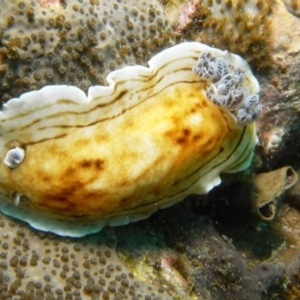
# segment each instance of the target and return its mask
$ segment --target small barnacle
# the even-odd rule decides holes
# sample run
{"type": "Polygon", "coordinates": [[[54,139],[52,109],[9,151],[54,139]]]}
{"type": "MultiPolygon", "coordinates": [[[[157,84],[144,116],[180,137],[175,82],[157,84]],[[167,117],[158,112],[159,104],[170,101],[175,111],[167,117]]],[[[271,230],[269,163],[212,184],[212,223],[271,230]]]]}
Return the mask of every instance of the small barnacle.
{"type": "Polygon", "coordinates": [[[35,8],[31,7],[27,10],[27,16],[29,20],[33,19],[34,17],[34,12],[35,14],[34,9],[35,8]]]}
{"type": "Polygon", "coordinates": [[[67,30],[63,29],[59,31],[59,35],[61,39],[62,37],[62,39],[66,37],[67,33],[67,30]]]}
{"type": "Polygon", "coordinates": [[[106,36],[105,32],[100,32],[100,37],[103,41],[106,37],[106,36]]]}
{"type": "Polygon", "coordinates": [[[14,23],[14,17],[11,15],[7,17],[7,25],[10,26],[14,23]]]}
{"type": "Polygon", "coordinates": [[[65,46],[65,50],[68,52],[71,52],[73,48],[73,47],[72,43],[68,42],[67,42],[65,46]]]}
{"type": "Polygon", "coordinates": [[[74,11],[78,11],[79,9],[78,5],[76,4],[75,3],[72,7],[72,8],[74,11]]]}
{"type": "Polygon", "coordinates": [[[53,79],[53,75],[54,75],[52,70],[47,70],[44,75],[46,79],[50,80],[53,79]]]}
{"type": "Polygon", "coordinates": [[[21,78],[17,78],[14,83],[16,87],[17,86],[21,86],[22,84],[22,79],[21,78]]]}
{"type": "Polygon", "coordinates": [[[38,35],[38,41],[41,43],[45,43],[46,39],[46,34],[43,32],[39,32],[38,35]]]}
{"type": "Polygon", "coordinates": [[[89,40],[90,45],[94,46],[98,44],[98,41],[95,35],[91,33],[90,32],[87,36],[88,42],[89,40]]]}
{"type": "Polygon", "coordinates": [[[134,37],[134,33],[130,32],[129,32],[126,37],[128,40],[129,41],[131,42],[134,41],[135,35],[134,37]]]}
{"type": "Polygon", "coordinates": [[[6,155],[3,162],[6,165],[12,169],[16,168],[17,167],[22,163],[25,157],[25,150],[19,147],[15,147],[15,148],[9,150],[6,155]]]}
{"type": "Polygon", "coordinates": [[[26,86],[30,85],[31,81],[29,77],[27,76],[25,76],[22,81],[22,85],[25,86],[26,86]]]}
{"type": "Polygon", "coordinates": [[[71,63],[70,65],[70,69],[72,72],[75,71],[77,67],[75,63],[71,63]]]}
{"type": "Polygon", "coordinates": [[[98,52],[96,58],[98,62],[103,62],[105,59],[105,55],[104,54],[100,52],[99,54],[98,52]]]}
{"type": "Polygon", "coordinates": [[[113,61],[112,61],[108,63],[108,67],[112,70],[114,70],[116,67],[116,63],[113,61]]]}
{"type": "Polygon", "coordinates": [[[40,60],[34,60],[33,63],[33,67],[36,69],[40,68],[41,66],[42,65],[40,60]]]}
{"type": "Polygon", "coordinates": [[[14,73],[10,71],[8,71],[7,74],[7,79],[9,80],[13,80],[15,77],[14,73]]]}
{"type": "Polygon", "coordinates": [[[91,63],[89,59],[85,56],[82,56],[80,60],[80,62],[83,66],[88,67],[92,64],[91,63]]]}
{"type": "Polygon", "coordinates": [[[147,48],[148,44],[148,40],[147,39],[143,39],[140,44],[141,44],[142,49],[143,48],[147,48]]]}
{"type": "Polygon", "coordinates": [[[56,68],[61,64],[61,60],[59,58],[55,58],[52,62],[51,65],[56,68]]]}
{"type": "Polygon", "coordinates": [[[78,42],[75,46],[75,49],[77,52],[81,52],[85,49],[84,48],[83,44],[79,43],[78,42]]]}
{"type": "Polygon", "coordinates": [[[151,32],[155,32],[157,28],[156,27],[154,24],[151,24],[149,27],[149,31],[151,32]]]}
{"type": "Polygon", "coordinates": [[[156,21],[159,26],[163,26],[164,25],[163,20],[162,18],[157,18],[157,20],[156,21]]]}
{"type": "Polygon", "coordinates": [[[96,80],[98,84],[103,85],[105,84],[105,78],[101,75],[100,74],[96,76],[96,80]]]}
{"type": "MultiPolygon", "coordinates": [[[[127,43],[125,38],[122,37],[120,40],[121,45],[123,45],[123,46],[127,44],[125,43],[127,43]]],[[[136,43],[138,42],[135,42],[132,44],[136,43]]]]}
{"type": "Polygon", "coordinates": [[[123,36],[127,33],[126,32],[125,28],[122,27],[122,29],[121,27],[119,31],[122,36],[123,36]]]}
{"type": "Polygon", "coordinates": [[[32,32],[31,37],[33,41],[37,41],[37,37],[38,39],[37,34],[33,33],[32,32]]]}
{"type": "Polygon", "coordinates": [[[0,65],[0,75],[4,75],[6,73],[7,69],[5,65],[0,65]]]}
{"type": "Polygon", "coordinates": [[[31,41],[29,37],[25,37],[23,41],[25,47],[28,47],[26,46],[30,45],[31,41]]]}
{"type": "Polygon", "coordinates": [[[122,56],[116,55],[115,60],[117,63],[117,64],[121,65],[123,61],[121,57],[122,56]]]}
{"type": "Polygon", "coordinates": [[[21,44],[21,42],[20,38],[16,37],[11,37],[7,43],[7,47],[11,50],[14,51],[18,49],[16,48],[19,48],[21,44]]]}
{"type": "Polygon", "coordinates": [[[73,60],[77,60],[80,56],[78,52],[74,51],[72,53],[72,58],[73,60]]]}
{"type": "Polygon", "coordinates": [[[110,54],[111,58],[115,58],[117,53],[117,50],[116,49],[112,49],[110,52],[110,54]]]}
{"type": "Polygon", "coordinates": [[[63,53],[62,55],[62,59],[65,63],[66,62],[69,60],[69,54],[67,53],[63,53]]]}
{"type": "Polygon", "coordinates": [[[77,31],[78,36],[81,37],[86,33],[86,28],[84,27],[79,27],[77,31]]]}
{"type": "Polygon", "coordinates": [[[71,22],[67,21],[64,23],[64,28],[67,30],[71,30],[72,28],[71,22]]]}
{"type": "Polygon", "coordinates": [[[40,73],[39,72],[35,72],[33,76],[35,77],[33,78],[37,81],[40,81],[42,77],[40,73]]]}
{"type": "Polygon", "coordinates": [[[58,70],[61,75],[65,74],[67,72],[67,68],[64,66],[60,66],[58,70]]]}
{"type": "Polygon", "coordinates": [[[61,27],[64,23],[65,19],[64,15],[60,14],[61,15],[56,16],[55,20],[55,24],[57,27],[61,27]]]}
{"type": "Polygon", "coordinates": [[[87,23],[89,28],[94,29],[96,25],[96,20],[93,18],[92,18],[88,20],[87,23]]]}
{"type": "Polygon", "coordinates": [[[82,69],[78,68],[76,70],[76,76],[80,78],[84,77],[84,73],[82,69]]]}
{"type": "Polygon", "coordinates": [[[54,22],[55,23],[53,18],[49,18],[47,23],[48,23],[49,26],[52,27],[54,26],[54,22]]]}

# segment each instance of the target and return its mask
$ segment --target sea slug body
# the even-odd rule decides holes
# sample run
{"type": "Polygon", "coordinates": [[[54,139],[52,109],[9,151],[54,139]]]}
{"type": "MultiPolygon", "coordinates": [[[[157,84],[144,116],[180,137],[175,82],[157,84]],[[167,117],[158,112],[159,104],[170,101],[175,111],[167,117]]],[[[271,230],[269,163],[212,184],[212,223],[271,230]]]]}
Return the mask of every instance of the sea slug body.
{"type": "Polygon", "coordinates": [[[2,212],[28,222],[31,226],[62,235],[79,236],[98,231],[105,225],[120,225],[145,218],[159,209],[172,205],[192,193],[204,194],[220,183],[220,172],[232,173],[243,170],[250,165],[257,140],[256,130],[253,121],[261,109],[258,99],[259,86],[247,63],[239,56],[194,42],[189,42],[172,47],[157,54],[148,63],[149,67],[131,66],[110,73],[107,78],[109,86],[91,86],[87,95],[77,87],[64,85],[51,85],[10,100],[3,107],[0,117],[0,192],[1,196],[0,207],[2,212]]]}

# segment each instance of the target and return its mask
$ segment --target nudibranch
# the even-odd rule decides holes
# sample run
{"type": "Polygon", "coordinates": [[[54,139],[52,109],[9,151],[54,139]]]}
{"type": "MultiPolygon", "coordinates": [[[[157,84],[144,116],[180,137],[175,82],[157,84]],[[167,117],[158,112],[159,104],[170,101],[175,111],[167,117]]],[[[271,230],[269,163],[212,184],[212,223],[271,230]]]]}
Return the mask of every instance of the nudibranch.
{"type": "Polygon", "coordinates": [[[164,208],[184,199],[189,193],[204,194],[220,183],[220,173],[232,173],[246,169],[251,162],[254,148],[258,140],[253,119],[260,113],[261,107],[258,99],[259,85],[246,62],[239,56],[195,42],[186,42],[163,51],[152,58],[146,66],[130,66],[110,73],[107,78],[109,86],[90,86],[87,95],[77,87],[64,85],[53,85],[26,93],[5,103],[0,114],[0,189],[1,197],[0,208],[3,213],[24,220],[34,227],[46,231],[51,231],[61,235],[80,236],[98,231],[105,225],[117,226],[145,218],[160,208],[164,208]]]}

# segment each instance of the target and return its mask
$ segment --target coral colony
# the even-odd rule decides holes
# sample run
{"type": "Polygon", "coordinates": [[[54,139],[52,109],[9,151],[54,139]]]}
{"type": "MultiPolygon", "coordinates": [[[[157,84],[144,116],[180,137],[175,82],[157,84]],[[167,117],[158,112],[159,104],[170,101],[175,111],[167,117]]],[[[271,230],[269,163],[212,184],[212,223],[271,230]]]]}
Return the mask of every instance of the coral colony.
{"type": "Polygon", "coordinates": [[[69,84],[79,87],[86,92],[91,85],[102,84],[107,84],[105,79],[108,73],[128,65],[146,65],[149,59],[156,53],[172,45],[174,41],[168,21],[160,4],[156,1],[140,1],[130,0],[124,1],[98,0],[85,1],[77,0],[59,1],[55,4],[51,4],[51,1],[16,1],[12,0],[0,5],[0,100],[6,101],[13,97],[19,97],[23,92],[39,89],[48,84],[69,84]]]}
{"type": "Polygon", "coordinates": [[[119,258],[116,249],[116,245],[112,231],[106,231],[99,235],[95,235],[72,240],[31,230],[19,222],[15,222],[1,214],[0,219],[1,242],[0,263],[0,299],[7,299],[65,300],[100,299],[162,299],[169,300],[173,299],[166,291],[163,284],[154,285],[148,284],[138,279],[119,258]]]}

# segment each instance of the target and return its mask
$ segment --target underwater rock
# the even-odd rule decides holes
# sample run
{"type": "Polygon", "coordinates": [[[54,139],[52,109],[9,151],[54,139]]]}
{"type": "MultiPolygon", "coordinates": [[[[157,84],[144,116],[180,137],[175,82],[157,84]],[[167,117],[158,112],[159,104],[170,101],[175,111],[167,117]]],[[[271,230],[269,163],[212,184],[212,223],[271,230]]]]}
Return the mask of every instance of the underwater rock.
{"type": "Polygon", "coordinates": [[[283,168],[273,171],[256,175],[253,180],[255,189],[254,196],[253,206],[254,210],[261,219],[266,221],[270,221],[274,219],[277,213],[278,207],[281,202],[283,194],[289,189],[295,185],[298,180],[298,176],[296,172],[290,167],[283,167],[283,168]]]}
{"type": "Polygon", "coordinates": [[[299,138],[299,129],[300,125],[299,120],[300,115],[299,110],[300,78],[300,36],[294,32],[298,32],[300,25],[300,19],[290,14],[281,1],[274,1],[274,5],[272,11],[271,36],[274,42],[271,51],[273,59],[273,66],[267,71],[257,75],[261,85],[261,100],[264,106],[261,116],[257,121],[257,125],[261,148],[260,155],[264,163],[261,171],[266,171],[279,168],[285,165],[291,165],[296,170],[300,167],[299,160],[300,147],[299,138]]]}
{"type": "MultiPolygon", "coordinates": [[[[292,280],[296,268],[295,262],[299,261],[299,256],[293,256],[286,260],[282,258],[281,254],[287,246],[282,236],[279,242],[274,237],[276,230],[269,227],[259,226],[251,223],[247,216],[233,227],[216,219],[212,220],[205,216],[196,214],[191,208],[196,199],[188,199],[187,201],[179,203],[165,211],[160,211],[154,216],[144,222],[134,223],[124,227],[115,228],[119,243],[117,248],[121,256],[129,266],[131,270],[138,273],[141,277],[165,282],[169,289],[175,291],[178,299],[207,299],[211,300],[220,299],[240,299],[246,300],[269,299],[289,299],[284,297],[285,293],[284,282],[292,280]],[[221,226],[228,227],[227,234],[219,230],[221,226]],[[234,231],[236,236],[232,237],[234,231]]],[[[202,196],[199,202],[203,201],[202,196]]]]}
{"type": "Polygon", "coordinates": [[[285,202],[280,208],[278,214],[278,218],[276,218],[276,225],[278,229],[285,238],[286,240],[286,245],[281,250],[278,254],[279,254],[282,259],[283,264],[287,265],[289,263],[290,267],[287,271],[286,275],[284,288],[282,297],[285,299],[292,299],[294,300],[299,299],[300,295],[300,250],[300,220],[299,181],[287,194],[285,198],[285,202]]]}

